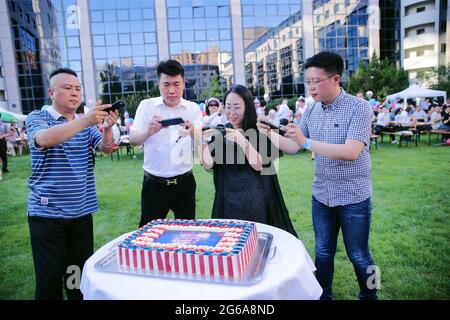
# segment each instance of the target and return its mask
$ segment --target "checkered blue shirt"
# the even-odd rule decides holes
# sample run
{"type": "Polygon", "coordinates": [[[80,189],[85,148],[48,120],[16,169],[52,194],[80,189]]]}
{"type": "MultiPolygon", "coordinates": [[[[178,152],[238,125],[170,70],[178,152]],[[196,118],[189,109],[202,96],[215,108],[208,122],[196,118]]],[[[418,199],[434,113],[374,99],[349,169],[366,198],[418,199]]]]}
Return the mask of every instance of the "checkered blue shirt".
{"type": "Polygon", "coordinates": [[[365,200],[371,196],[372,187],[371,182],[371,163],[369,151],[370,142],[371,124],[373,113],[371,108],[367,101],[360,99],[348,94],[341,88],[341,93],[331,105],[326,106],[319,102],[308,106],[300,122],[299,126],[305,136],[313,140],[333,144],[343,144],[348,140],[357,140],[365,143],[363,150],[356,160],[350,161],[335,160],[315,154],[315,176],[312,189],[313,196],[320,202],[330,207],[340,206],[358,203],[365,200]]]}

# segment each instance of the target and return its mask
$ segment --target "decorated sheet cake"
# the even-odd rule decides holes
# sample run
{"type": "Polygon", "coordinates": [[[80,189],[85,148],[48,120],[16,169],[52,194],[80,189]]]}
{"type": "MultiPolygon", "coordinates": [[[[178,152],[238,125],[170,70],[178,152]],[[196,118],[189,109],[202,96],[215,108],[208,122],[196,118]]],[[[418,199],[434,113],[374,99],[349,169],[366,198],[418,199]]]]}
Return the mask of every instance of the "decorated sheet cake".
{"type": "Polygon", "coordinates": [[[159,219],[152,221],[135,232],[118,245],[117,252],[119,267],[158,273],[172,273],[236,279],[243,275],[256,249],[257,243],[257,233],[255,223],[225,220],[193,220],[159,219]]]}

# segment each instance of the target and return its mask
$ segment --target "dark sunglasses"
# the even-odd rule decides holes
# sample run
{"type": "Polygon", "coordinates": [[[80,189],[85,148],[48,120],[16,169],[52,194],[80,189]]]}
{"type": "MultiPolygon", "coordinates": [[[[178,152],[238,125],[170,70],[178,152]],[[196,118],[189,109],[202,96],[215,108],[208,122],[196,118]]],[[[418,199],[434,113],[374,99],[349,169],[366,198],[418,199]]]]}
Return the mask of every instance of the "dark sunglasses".
{"type": "Polygon", "coordinates": [[[220,105],[213,103],[215,104],[211,103],[207,106],[214,106],[218,107],[220,105]]]}

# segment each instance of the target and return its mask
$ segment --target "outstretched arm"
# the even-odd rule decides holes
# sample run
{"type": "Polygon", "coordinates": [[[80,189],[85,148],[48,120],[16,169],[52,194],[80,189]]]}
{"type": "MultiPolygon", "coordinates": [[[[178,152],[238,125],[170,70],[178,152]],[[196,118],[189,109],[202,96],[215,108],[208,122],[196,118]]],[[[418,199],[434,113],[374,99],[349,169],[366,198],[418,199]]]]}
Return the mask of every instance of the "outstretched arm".
{"type": "Polygon", "coordinates": [[[132,129],[130,133],[129,138],[130,144],[135,145],[141,145],[145,143],[145,141],[155,134],[161,130],[162,126],[160,122],[163,118],[160,116],[154,116],[151,120],[149,126],[145,129],[147,130],[138,130],[132,129]]]}
{"type": "MultiPolygon", "coordinates": [[[[321,156],[336,160],[340,160],[349,161],[356,160],[361,153],[364,147],[364,142],[356,140],[352,140],[348,139],[350,140],[346,140],[344,144],[332,144],[313,140],[309,150],[321,156]]],[[[306,143],[307,139],[302,133],[299,127],[293,124],[288,124],[287,129],[285,136],[295,141],[298,146],[302,146],[306,143]]]]}
{"type": "MultiPolygon", "coordinates": [[[[331,159],[348,161],[355,160],[359,155],[364,147],[364,142],[356,140],[348,140],[343,144],[332,144],[313,140],[309,150],[317,154],[331,159]]],[[[288,153],[295,153],[299,150],[302,149],[307,139],[302,133],[299,127],[294,124],[290,124],[285,127],[286,132],[284,137],[273,131],[266,125],[258,123],[258,127],[260,131],[268,136],[277,148],[288,153]]]]}
{"type": "Polygon", "coordinates": [[[109,107],[112,105],[101,105],[101,101],[97,101],[96,105],[83,117],[78,118],[61,125],[57,125],[41,131],[35,136],[35,141],[38,146],[45,148],[49,148],[59,144],[61,144],[70,139],[78,133],[89,126],[96,125],[103,122],[108,115],[108,113],[102,110],[109,107]]]}
{"type": "Polygon", "coordinates": [[[258,128],[261,133],[264,134],[271,140],[275,147],[287,153],[294,154],[299,150],[300,150],[300,147],[295,140],[281,136],[281,135],[271,130],[270,131],[270,127],[258,121],[257,126],[258,128]]]}

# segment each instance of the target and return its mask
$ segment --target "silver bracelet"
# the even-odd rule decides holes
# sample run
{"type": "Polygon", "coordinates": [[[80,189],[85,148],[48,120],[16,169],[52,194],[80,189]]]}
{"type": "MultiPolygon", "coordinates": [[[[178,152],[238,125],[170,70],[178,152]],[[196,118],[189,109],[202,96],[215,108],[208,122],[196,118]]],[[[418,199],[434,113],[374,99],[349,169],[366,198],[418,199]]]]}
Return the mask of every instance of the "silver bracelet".
{"type": "Polygon", "coordinates": [[[103,144],[104,149],[106,147],[110,147],[113,143],[115,141],[112,141],[108,144],[103,144]]]}

